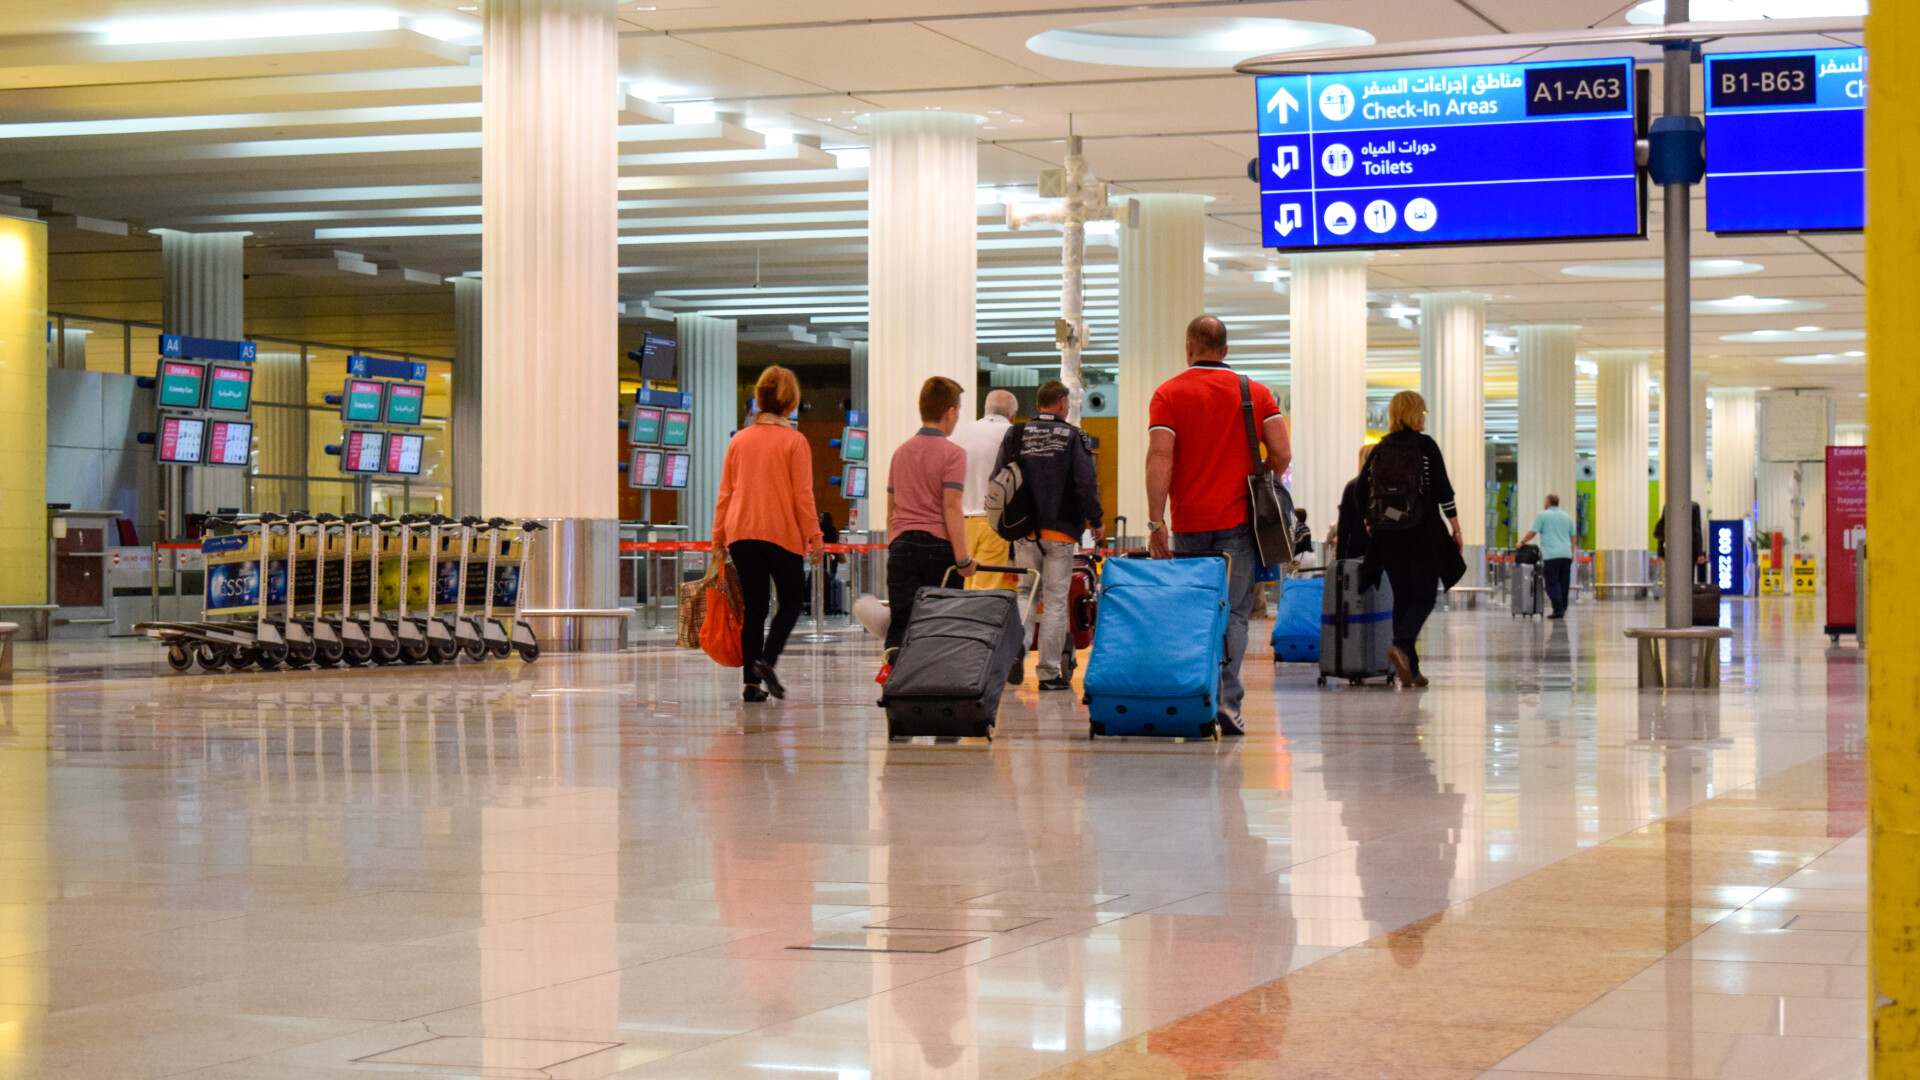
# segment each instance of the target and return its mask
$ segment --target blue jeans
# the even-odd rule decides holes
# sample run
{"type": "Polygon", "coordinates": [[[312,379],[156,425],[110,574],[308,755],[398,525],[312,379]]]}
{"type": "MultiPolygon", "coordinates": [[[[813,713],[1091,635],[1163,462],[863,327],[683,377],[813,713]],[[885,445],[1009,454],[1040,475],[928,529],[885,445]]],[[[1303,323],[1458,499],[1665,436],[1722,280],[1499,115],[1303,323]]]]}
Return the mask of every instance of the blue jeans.
{"type": "Polygon", "coordinates": [[[1572,562],[1571,558],[1545,559],[1542,565],[1545,591],[1555,614],[1563,613],[1567,609],[1569,598],[1572,562]]]}
{"type": "Polygon", "coordinates": [[[1256,594],[1255,572],[1257,559],[1250,525],[1244,523],[1231,529],[1201,532],[1174,532],[1171,547],[1177,552],[1221,552],[1229,555],[1229,614],[1225,658],[1220,681],[1218,714],[1238,724],[1245,692],[1241,677],[1241,669],[1247,646],[1249,621],[1256,594]]]}

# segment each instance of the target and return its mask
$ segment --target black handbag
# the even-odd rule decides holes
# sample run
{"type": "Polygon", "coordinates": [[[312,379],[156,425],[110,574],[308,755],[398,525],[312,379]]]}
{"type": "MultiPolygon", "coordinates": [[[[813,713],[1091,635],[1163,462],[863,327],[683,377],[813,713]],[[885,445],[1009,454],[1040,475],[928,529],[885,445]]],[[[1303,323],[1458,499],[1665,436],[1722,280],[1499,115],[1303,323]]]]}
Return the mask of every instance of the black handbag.
{"type": "Polygon", "coordinates": [[[1290,493],[1277,475],[1265,467],[1261,459],[1249,378],[1240,374],[1243,420],[1253,469],[1247,480],[1250,503],[1250,521],[1255,550],[1261,564],[1268,568],[1278,568],[1282,575],[1293,572],[1296,529],[1296,515],[1290,493]]]}

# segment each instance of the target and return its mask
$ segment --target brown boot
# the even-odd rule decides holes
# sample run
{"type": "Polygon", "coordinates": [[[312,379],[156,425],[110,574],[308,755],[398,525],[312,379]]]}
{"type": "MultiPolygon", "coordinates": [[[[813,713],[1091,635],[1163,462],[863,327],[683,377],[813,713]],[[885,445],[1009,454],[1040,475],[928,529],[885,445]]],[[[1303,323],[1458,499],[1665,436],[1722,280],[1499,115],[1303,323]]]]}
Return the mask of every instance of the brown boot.
{"type": "Polygon", "coordinates": [[[1415,685],[1414,680],[1416,676],[1410,659],[1404,651],[1397,646],[1391,646],[1389,652],[1389,660],[1398,682],[1402,685],[1415,685]]]}

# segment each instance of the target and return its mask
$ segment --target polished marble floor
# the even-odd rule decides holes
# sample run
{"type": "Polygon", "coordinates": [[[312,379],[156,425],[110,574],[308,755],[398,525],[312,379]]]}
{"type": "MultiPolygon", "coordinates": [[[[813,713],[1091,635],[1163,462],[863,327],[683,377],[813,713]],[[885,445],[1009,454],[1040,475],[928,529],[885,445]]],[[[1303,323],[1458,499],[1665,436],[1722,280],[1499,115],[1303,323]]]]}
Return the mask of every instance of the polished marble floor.
{"type": "Polygon", "coordinates": [[[1865,1066],[1863,672],[1852,647],[1829,648],[1811,600],[1731,603],[1722,694],[1641,695],[1623,628],[1655,619],[1642,604],[1584,605],[1562,624],[1467,610],[1437,615],[1427,634],[1427,691],[1316,687],[1312,670],[1249,659],[1251,736],[1226,742],[1088,741],[1083,710],[1069,694],[1010,693],[996,741],[887,743],[873,699],[873,648],[855,636],[795,648],[784,665],[790,701],[743,706],[732,674],[672,648],[462,667],[176,677],[144,642],[21,647],[16,682],[0,689],[0,1077],[328,1080],[371,1076],[902,1079],[1386,1078],[1398,1080],[1857,1077],[1865,1066]]]}

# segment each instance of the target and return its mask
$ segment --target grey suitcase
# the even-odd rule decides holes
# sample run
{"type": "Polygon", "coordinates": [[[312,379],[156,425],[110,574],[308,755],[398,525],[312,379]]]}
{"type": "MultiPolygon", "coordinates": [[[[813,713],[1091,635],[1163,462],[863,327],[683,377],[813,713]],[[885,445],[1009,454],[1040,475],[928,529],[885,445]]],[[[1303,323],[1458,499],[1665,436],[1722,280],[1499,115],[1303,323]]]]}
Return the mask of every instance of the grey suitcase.
{"type": "MultiPolygon", "coordinates": [[[[1015,663],[1025,655],[1024,611],[1017,591],[922,588],[918,593],[909,627],[879,701],[887,714],[889,739],[919,736],[991,738],[1002,696],[1015,663]]],[[[1037,571],[1019,568],[982,566],[980,570],[1026,576],[1031,581],[1026,604],[1029,608],[1039,580],[1037,571]]]]}
{"type": "Polygon", "coordinates": [[[1544,580],[1541,564],[1515,563],[1512,567],[1511,590],[1511,610],[1513,617],[1544,615],[1545,607],[1544,580]]]}
{"type": "Polygon", "coordinates": [[[1338,560],[1327,573],[1322,606],[1319,683],[1324,685],[1329,678],[1342,678],[1357,686],[1368,679],[1390,677],[1392,670],[1388,657],[1392,636],[1392,591],[1384,575],[1373,589],[1361,590],[1361,559],[1338,560]]]}

